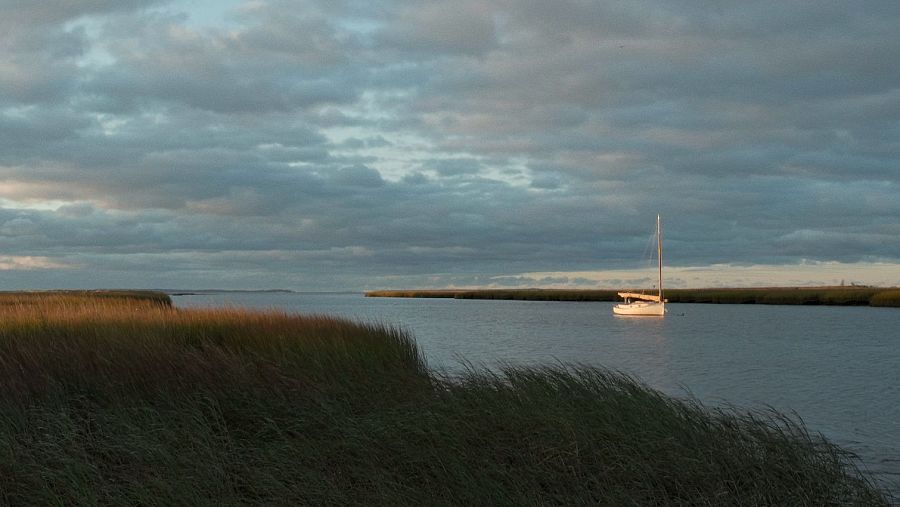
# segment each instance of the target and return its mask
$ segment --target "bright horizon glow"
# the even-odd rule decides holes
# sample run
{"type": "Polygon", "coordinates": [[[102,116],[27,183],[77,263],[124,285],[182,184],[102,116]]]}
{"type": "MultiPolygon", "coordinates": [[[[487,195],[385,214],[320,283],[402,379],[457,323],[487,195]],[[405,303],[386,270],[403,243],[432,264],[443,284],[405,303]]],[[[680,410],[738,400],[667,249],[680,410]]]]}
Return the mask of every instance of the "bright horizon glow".
{"type": "MultiPolygon", "coordinates": [[[[812,261],[798,265],[738,265],[718,264],[707,266],[694,267],[663,266],[663,288],[771,287],[782,286],[817,286],[864,285],[883,287],[900,287],[900,263],[849,263],[812,261]]],[[[567,279],[571,281],[545,283],[538,286],[545,288],[582,288],[591,283],[598,288],[615,289],[630,287],[656,287],[656,272],[646,269],[638,270],[626,269],[624,270],[534,272],[511,276],[493,277],[491,287],[504,287],[504,280],[515,279],[520,287],[527,286],[526,280],[532,280],[536,283],[557,279],[567,279]]]]}

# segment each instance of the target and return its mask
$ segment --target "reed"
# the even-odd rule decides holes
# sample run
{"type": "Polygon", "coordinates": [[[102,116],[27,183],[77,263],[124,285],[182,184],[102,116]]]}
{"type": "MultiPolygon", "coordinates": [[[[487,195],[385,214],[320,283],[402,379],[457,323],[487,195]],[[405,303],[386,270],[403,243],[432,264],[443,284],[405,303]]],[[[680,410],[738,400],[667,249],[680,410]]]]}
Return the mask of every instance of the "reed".
{"type": "Polygon", "coordinates": [[[663,505],[888,505],[889,499],[859,470],[853,457],[788,417],[775,413],[747,413],[668,398],[625,375],[586,367],[502,368],[498,372],[473,369],[452,378],[429,371],[410,334],[388,326],[359,324],[324,316],[302,316],[273,311],[251,312],[233,308],[184,310],[140,299],[50,294],[41,296],[5,297],[0,308],[0,503],[10,505],[130,504],[153,505],[290,504],[303,505],[544,505],[548,504],[663,505]]]}
{"type": "Polygon", "coordinates": [[[372,297],[438,298],[473,299],[507,300],[573,301],[614,301],[617,297],[617,290],[593,290],[547,289],[478,289],[476,290],[383,290],[366,292],[365,296],[372,297]]]}
{"type": "Polygon", "coordinates": [[[454,290],[383,290],[381,291],[371,291],[364,293],[368,297],[394,297],[417,298],[453,298],[464,291],[454,290]]]}
{"type": "MultiPolygon", "coordinates": [[[[665,296],[669,302],[678,303],[814,305],[867,306],[885,306],[900,307],[900,288],[852,287],[795,287],[672,289],[666,290],[665,296]]],[[[387,290],[366,292],[367,297],[437,297],[463,299],[489,299],[560,301],[618,301],[617,290],[585,289],[480,289],[476,290],[387,290]]],[[[633,292],[641,289],[627,289],[633,292]]]]}
{"type": "Polygon", "coordinates": [[[172,306],[171,298],[163,292],[148,290],[50,290],[46,291],[0,291],[0,306],[9,305],[47,304],[53,302],[68,301],[73,304],[87,303],[97,299],[112,300],[127,300],[152,303],[164,306],[172,306]]]}
{"type": "Polygon", "coordinates": [[[870,306],[893,307],[900,307],[900,289],[894,289],[892,290],[887,290],[879,292],[870,298],[870,306]]]}
{"type": "Polygon", "coordinates": [[[746,304],[816,305],[866,306],[874,295],[886,289],[867,287],[772,287],[770,288],[723,289],[673,289],[666,292],[667,299],[671,302],[694,303],[746,304]]]}

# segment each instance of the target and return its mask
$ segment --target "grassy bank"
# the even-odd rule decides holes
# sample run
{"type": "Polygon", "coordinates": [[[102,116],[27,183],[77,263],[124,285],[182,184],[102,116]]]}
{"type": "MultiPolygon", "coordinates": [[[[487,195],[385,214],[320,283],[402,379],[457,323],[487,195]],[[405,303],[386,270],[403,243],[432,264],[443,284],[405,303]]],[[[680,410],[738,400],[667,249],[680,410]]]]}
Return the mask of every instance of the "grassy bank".
{"type": "Polygon", "coordinates": [[[559,289],[479,289],[475,290],[382,290],[365,292],[366,297],[437,298],[476,299],[557,301],[614,301],[617,297],[617,290],[581,290],[559,289]]]}
{"type": "Polygon", "coordinates": [[[0,306],[17,305],[41,305],[58,306],[67,302],[76,305],[82,304],[90,300],[102,300],[133,301],[141,303],[148,303],[165,306],[172,306],[171,298],[166,294],[160,291],[144,290],[46,290],[42,291],[0,291],[0,306]]]}
{"type": "MultiPolygon", "coordinates": [[[[900,307],[900,289],[894,288],[859,287],[772,287],[764,288],[668,289],[665,295],[669,302],[680,303],[823,305],[900,307]]],[[[365,292],[367,297],[413,297],[422,298],[433,297],[467,299],[536,300],[547,301],[618,301],[617,290],[545,289],[482,289],[478,290],[387,290],[365,292]]],[[[627,289],[634,292],[639,289],[627,289]]]]}
{"type": "Polygon", "coordinates": [[[888,500],[871,485],[842,450],[781,415],[715,410],[666,397],[623,375],[590,368],[508,368],[500,372],[473,371],[450,380],[428,370],[411,337],[398,330],[323,317],[234,310],[181,310],[144,300],[52,295],[0,306],[0,502],[10,505],[58,505],[81,504],[208,505],[255,503],[295,505],[531,505],[564,504],[641,505],[888,505],[888,500]]]}

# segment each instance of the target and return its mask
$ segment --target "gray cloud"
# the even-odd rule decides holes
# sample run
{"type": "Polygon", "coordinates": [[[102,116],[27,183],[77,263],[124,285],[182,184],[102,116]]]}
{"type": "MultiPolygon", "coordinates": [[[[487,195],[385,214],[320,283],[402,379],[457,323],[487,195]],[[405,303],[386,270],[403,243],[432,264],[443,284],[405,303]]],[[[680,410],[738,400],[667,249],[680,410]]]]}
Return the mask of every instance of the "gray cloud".
{"type": "Polygon", "coordinates": [[[460,284],[590,284],[592,279],[574,275],[518,276],[530,272],[573,272],[634,267],[658,210],[665,215],[668,261],[679,267],[723,263],[796,265],[808,261],[897,262],[900,256],[898,186],[900,79],[893,55],[900,51],[897,3],[871,1],[852,8],[837,4],[724,2],[712,7],[687,1],[545,2],[536,0],[325,2],[247,2],[230,14],[228,25],[188,17],[179,3],[97,1],[0,5],[13,14],[0,22],[0,216],[0,249],[37,267],[10,275],[19,286],[151,285],[290,286],[298,288],[358,288],[380,284],[460,284]]]}
{"type": "Polygon", "coordinates": [[[417,52],[419,58],[428,59],[448,55],[482,56],[498,46],[494,17],[497,9],[488,2],[463,0],[455,2],[419,2],[401,3],[394,11],[394,17],[384,30],[379,33],[378,39],[384,46],[400,52],[417,52]]]}

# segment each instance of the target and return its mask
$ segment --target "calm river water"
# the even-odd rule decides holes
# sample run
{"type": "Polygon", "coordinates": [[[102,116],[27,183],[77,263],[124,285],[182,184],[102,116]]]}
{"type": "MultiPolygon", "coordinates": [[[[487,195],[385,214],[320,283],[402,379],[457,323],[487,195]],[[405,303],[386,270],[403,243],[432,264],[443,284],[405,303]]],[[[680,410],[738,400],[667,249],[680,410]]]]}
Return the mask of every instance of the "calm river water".
{"type": "Polygon", "coordinates": [[[671,304],[666,319],[613,317],[611,302],[554,302],[379,298],[366,298],[359,294],[259,293],[223,293],[207,295],[172,297],[178,307],[233,305],[252,308],[274,308],[306,313],[328,313],[358,320],[396,325],[412,332],[432,368],[454,370],[464,361],[491,366],[501,361],[522,364],[577,362],[628,372],[656,388],[676,396],[692,395],[708,405],[732,404],[742,408],[771,408],[798,414],[810,428],[858,454],[864,463],[895,496],[900,496],[900,308],[671,304]]]}

